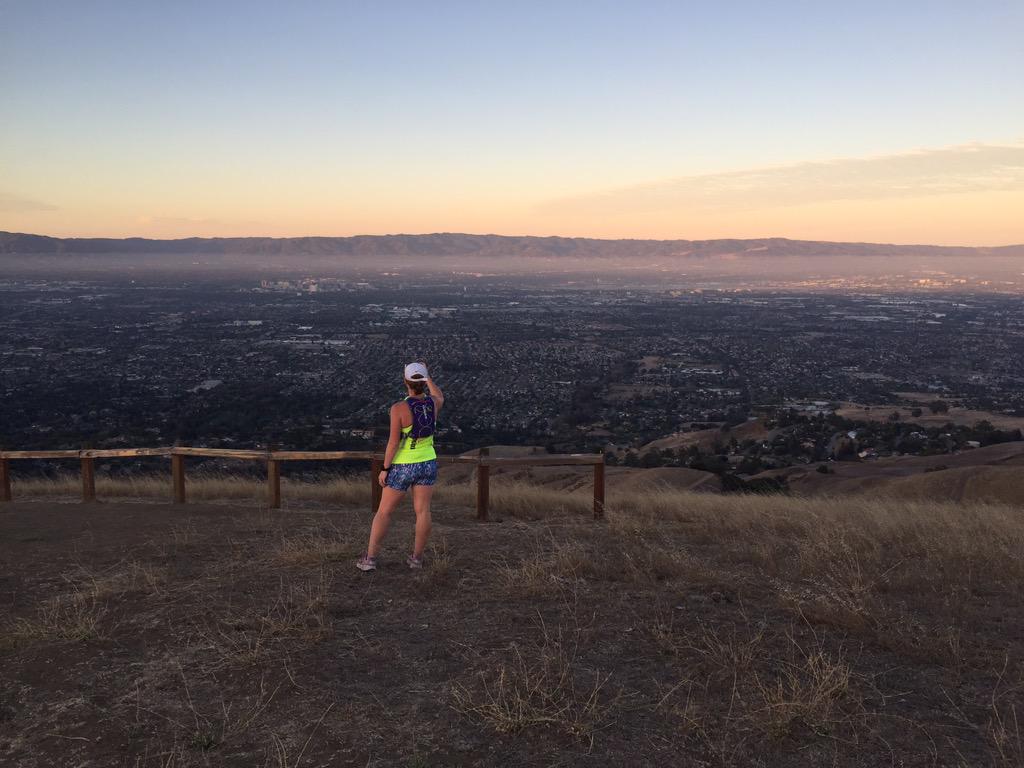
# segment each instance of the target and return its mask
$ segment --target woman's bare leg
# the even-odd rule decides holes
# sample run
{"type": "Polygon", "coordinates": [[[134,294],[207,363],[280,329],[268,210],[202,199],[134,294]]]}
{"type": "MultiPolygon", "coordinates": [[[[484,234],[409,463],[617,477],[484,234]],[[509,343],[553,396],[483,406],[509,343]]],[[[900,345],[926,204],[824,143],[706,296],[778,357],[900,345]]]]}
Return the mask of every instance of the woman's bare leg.
{"type": "Polygon", "coordinates": [[[395,490],[385,486],[382,490],[381,500],[377,511],[373,519],[367,551],[368,557],[376,557],[390,524],[390,518],[392,513],[405,494],[404,492],[395,490]]]}
{"type": "Polygon", "coordinates": [[[415,532],[415,540],[413,553],[414,557],[421,557],[426,546],[431,529],[431,515],[430,506],[434,486],[414,485],[412,489],[413,503],[416,519],[415,532]]]}

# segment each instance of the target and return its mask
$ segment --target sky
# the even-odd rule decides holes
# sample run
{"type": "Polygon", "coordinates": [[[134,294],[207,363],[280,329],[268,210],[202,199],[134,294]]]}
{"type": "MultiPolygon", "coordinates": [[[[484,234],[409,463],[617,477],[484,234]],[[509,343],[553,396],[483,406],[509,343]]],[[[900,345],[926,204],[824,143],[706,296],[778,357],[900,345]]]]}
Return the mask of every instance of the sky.
{"type": "Polygon", "coordinates": [[[801,239],[978,245],[1024,244],[1024,2],[1020,0],[857,2],[621,2],[549,0],[542,2],[356,2],[0,0],[0,229],[60,236],[282,236],[454,232],[620,238],[792,237],[801,239]]]}

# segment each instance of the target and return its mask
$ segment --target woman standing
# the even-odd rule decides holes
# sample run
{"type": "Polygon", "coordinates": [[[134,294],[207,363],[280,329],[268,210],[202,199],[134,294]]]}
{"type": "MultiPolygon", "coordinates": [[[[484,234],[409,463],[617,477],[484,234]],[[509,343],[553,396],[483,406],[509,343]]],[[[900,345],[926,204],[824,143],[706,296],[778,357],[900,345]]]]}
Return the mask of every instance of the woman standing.
{"type": "Polygon", "coordinates": [[[367,551],[355,564],[362,571],[375,570],[382,541],[388,530],[392,513],[407,491],[411,488],[416,519],[414,548],[406,563],[411,569],[423,568],[423,554],[431,528],[430,502],[437,477],[437,464],[433,441],[436,418],[444,402],[443,394],[430,378],[425,363],[415,362],[405,366],[404,377],[408,395],[403,401],[393,404],[390,410],[390,433],[384,460],[384,469],[379,473],[378,481],[383,489],[380,503],[372,523],[367,551]]]}

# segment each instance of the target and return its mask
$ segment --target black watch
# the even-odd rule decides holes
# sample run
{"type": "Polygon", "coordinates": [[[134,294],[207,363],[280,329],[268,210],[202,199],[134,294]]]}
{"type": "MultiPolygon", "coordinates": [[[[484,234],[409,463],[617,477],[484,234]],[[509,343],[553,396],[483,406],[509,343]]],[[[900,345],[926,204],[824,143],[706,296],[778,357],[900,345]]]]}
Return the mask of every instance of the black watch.
{"type": "Polygon", "coordinates": [[[390,471],[391,467],[382,467],[382,470],[386,472],[388,472],[390,471]]]}

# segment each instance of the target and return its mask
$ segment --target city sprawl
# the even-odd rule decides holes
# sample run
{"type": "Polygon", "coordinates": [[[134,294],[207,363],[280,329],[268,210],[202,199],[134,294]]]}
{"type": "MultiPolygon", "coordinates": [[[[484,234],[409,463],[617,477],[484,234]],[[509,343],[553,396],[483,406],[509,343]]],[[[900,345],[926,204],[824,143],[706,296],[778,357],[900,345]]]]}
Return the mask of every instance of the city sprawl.
{"type": "MultiPolygon", "coordinates": [[[[402,395],[401,365],[411,359],[426,360],[449,400],[437,440],[449,452],[494,443],[543,445],[560,450],[603,450],[620,458],[660,437],[781,413],[811,417],[853,402],[883,410],[907,394],[999,415],[1024,416],[1024,310],[1018,298],[998,294],[886,293],[849,295],[738,290],[613,290],[529,287],[477,278],[405,281],[397,274],[368,279],[136,284],[125,281],[7,281],[0,284],[0,444],[10,448],[118,447],[180,443],[235,447],[269,445],[307,449],[380,446],[386,435],[388,405],[402,395]]],[[[823,458],[820,445],[808,458],[823,458]]]]}

